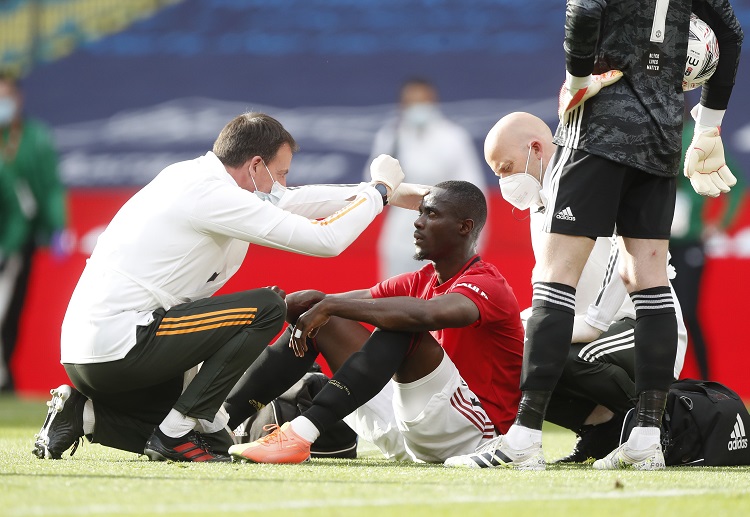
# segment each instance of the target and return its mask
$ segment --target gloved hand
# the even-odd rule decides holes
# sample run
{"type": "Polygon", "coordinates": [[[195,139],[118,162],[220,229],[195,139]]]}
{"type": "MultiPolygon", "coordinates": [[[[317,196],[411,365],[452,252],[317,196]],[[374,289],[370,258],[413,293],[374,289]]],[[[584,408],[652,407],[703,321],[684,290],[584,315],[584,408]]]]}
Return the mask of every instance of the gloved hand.
{"type": "Polygon", "coordinates": [[[602,330],[599,329],[592,326],[585,321],[586,315],[584,314],[575,315],[571,343],[589,343],[597,339],[602,334],[602,330]]]}
{"type": "Polygon", "coordinates": [[[404,174],[397,159],[385,154],[381,154],[372,161],[370,168],[372,182],[384,184],[388,190],[389,201],[392,194],[398,187],[404,179],[404,174]]]}
{"type": "Polygon", "coordinates": [[[415,210],[419,210],[422,200],[429,192],[429,187],[424,185],[405,183],[401,183],[393,192],[389,199],[389,203],[391,206],[395,206],[406,209],[415,210]]]}
{"type": "Polygon", "coordinates": [[[726,165],[723,144],[721,139],[719,126],[707,126],[696,124],[692,141],[687,150],[684,163],[684,175],[689,178],[692,186],[697,193],[706,196],[716,197],[723,193],[729,192],[731,187],[735,185],[737,180],[726,165]]]}
{"type": "Polygon", "coordinates": [[[623,76],[622,72],[618,70],[612,70],[599,75],[590,75],[586,77],[577,77],[567,74],[566,80],[560,91],[558,114],[561,122],[567,123],[571,112],[590,98],[597,94],[602,88],[615,83],[623,76]]]}

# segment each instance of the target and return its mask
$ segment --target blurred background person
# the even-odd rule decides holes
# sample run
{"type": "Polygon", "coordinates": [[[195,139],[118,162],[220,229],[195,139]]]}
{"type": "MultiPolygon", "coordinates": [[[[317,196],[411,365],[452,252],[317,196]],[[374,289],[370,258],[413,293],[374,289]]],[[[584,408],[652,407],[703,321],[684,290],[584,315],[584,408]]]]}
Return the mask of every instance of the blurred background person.
{"type": "Polygon", "coordinates": [[[13,75],[0,71],[0,201],[0,302],[0,391],[11,392],[15,389],[10,369],[10,363],[15,347],[34,254],[38,246],[53,245],[54,253],[62,253],[62,233],[66,220],[66,195],[58,173],[58,160],[51,135],[44,123],[23,116],[23,100],[19,84],[13,75]]]}
{"type": "MultiPolygon", "coordinates": [[[[711,379],[711,372],[707,341],[702,328],[699,310],[701,288],[706,257],[706,245],[712,238],[720,236],[733,222],[736,216],[744,194],[744,175],[740,167],[728,153],[725,153],[727,165],[737,178],[738,184],[718,200],[697,194],[686,177],[678,177],[676,203],[669,246],[671,261],[678,273],[672,281],[673,287],[681,304],[684,321],[689,333],[690,342],[700,375],[701,380],[711,379]],[[720,203],[719,209],[714,209],[713,203],[720,203]]],[[[694,125],[692,117],[687,116],[683,133],[683,150],[687,149],[691,142],[694,125]]]]}
{"type": "MultiPolygon", "coordinates": [[[[371,153],[371,159],[380,154],[390,154],[398,159],[412,183],[432,185],[449,180],[462,180],[471,182],[485,192],[486,182],[476,148],[468,131],[445,117],[440,111],[437,87],[428,79],[412,77],[401,85],[399,109],[396,118],[386,123],[376,134],[371,153]]],[[[393,207],[387,208],[378,243],[379,267],[378,278],[382,280],[406,272],[415,271],[421,264],[414,259],[413,228],[414,213],[408,210],[393,207]]],[[[489,235],[486,229],[483,235],[489,235]]]]}

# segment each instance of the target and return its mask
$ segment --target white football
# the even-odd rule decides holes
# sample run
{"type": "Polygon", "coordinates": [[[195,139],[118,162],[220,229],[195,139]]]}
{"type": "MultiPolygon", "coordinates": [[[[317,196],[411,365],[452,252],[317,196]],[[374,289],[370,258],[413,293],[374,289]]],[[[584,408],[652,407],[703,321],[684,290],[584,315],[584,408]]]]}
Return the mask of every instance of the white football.
{"type": "Polygon", "coordinates": [[[707,24],[695,15],[691,15],[685,71],[682,84],[684,91],[692,90],[702,85],[710,78],[717,68],[719,57],[719,46],[715,34],[707,24]]]}

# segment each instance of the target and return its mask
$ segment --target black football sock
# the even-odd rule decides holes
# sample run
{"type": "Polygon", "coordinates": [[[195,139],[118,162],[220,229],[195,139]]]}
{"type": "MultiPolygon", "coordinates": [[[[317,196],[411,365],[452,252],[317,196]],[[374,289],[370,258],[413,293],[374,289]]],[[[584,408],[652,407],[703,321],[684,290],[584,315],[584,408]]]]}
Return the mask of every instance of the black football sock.
{"type": "Polygon", "coordinates": [[[520,387],[523,394],[515,422],[528,428],[540,430],[551,394],[563,370],[570,346],[572,335],[575,305],[575,288],[564,284],[545,282],[537,282],[533,284],[532,314],[527,323],[520,387]]]}
{"type": "Polygon", "coordinates": [[[321,433],[378,394],[394,375],[412,347],[417,335],[412,333],[376,330],[366,342],[361,350],[351,355],[313,400],[313,405],[301,414],[312,422],[321,433]]]}
{"type": "Polygon", "coordinates": [[[575,288],[559,283],[537,282],[533,285],[532,313],[527,323],[521,378],[521,391],[552,391],[561,375],[570,345],[573,327],[575,303],[575,288]]]}
{"type": "Polygon", "coordinates": [[[660,427],[664,410],[666,405],[667,396],[668,392],[659,390],[647,390],[640,393],[636,413],[637,416],[636,421],[636,427],[660,427]]]}
{"type": "Polygon", "coordinates": [[[303,377],[313,364],[318,354],[311,342],[308,340],[308,351],[302,358],[296,357],[292,349],[288,345],[291,335],[291,326],[271,345],[267,347],[245,372],[229,394],[223,406],[230,416],[228,425],[231,430],[235,429],[259,409],[282,394],[303,377]]]}
{"type": "Polygon", "coordinates": [[[649,390],[667,391],[674,378],[674,367],[677,345],[677,327],[674,300],[670,288],[665,286],[646,289],[631,293],[631,298],[634,303],[636,311],[635,340],[635,368],[636,394],[649,390]]]}
{"type": "Polygon", "coordinates": [[[537,430],[541,430],[545,416],[547,407],[551,397],[552,391],[523,391],[522,394],[515,423],[528,428],[537,430]]]}

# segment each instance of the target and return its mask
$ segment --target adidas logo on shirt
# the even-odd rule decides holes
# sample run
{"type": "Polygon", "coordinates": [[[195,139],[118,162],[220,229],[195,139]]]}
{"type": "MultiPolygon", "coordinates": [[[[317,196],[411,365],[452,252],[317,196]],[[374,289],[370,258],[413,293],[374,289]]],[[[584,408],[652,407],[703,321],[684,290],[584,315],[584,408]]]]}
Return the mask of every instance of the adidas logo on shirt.
{"type": "Polygon", "coordinates": [[[554,216],[558,219],[571,221],[575,221],[576,219],[571,210],[570,207],[567,207],[559,212],[554,216]]]}
{"type": "Polygon", "coordinates": [[[748,446],[748,441],[746,437],[745,431],[744,424],[739,414],[737,414],[737,420],[734,425],[734,428],[730,435],[730,439],[728,443],[728,450],[733,451],[733,450],[746,449],[748,446]]]}

